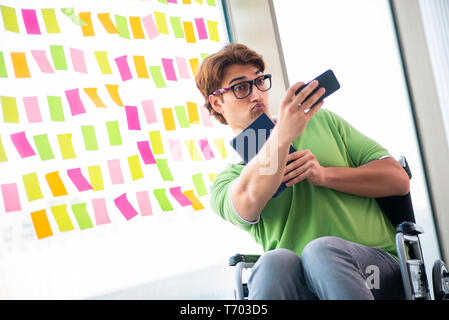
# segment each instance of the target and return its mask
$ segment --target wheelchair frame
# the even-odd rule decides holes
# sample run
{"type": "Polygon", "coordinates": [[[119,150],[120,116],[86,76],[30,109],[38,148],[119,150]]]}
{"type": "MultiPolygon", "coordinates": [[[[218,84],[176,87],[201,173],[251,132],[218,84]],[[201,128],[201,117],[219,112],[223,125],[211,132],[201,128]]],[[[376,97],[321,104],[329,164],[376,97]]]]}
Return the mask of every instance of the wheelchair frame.
{"type": "MultiPolygon", "coordinates": [[[[382,210],[396,228],[397,233],[395,238],[398,257],[401,273],[405,294],[406,300],[428,300],[432,299],[429,288],[428,280],[425,268],[419,234],[423,233],[423,228],[415,223],[414,213],[410,193],[404,196],[395,196],[376,199],[382,210]]],[[[247,299],[249,292],[247,284],[242,282],[242,276],[243,270],[252,268],[261,255],[251,255],[237,254],[229,258],[229,266],[235,266],[235,284],[234,295],[237,300],[242,300],[247,299]]],[[[449,273],[444,262],[438,259],[433,266],[432,273],[434,294],[435,300],[449,300],[449,273]]],[[[405,157],[401,157],[398,161],[407,173],[411,180],[412,175],[405,157]]]]}

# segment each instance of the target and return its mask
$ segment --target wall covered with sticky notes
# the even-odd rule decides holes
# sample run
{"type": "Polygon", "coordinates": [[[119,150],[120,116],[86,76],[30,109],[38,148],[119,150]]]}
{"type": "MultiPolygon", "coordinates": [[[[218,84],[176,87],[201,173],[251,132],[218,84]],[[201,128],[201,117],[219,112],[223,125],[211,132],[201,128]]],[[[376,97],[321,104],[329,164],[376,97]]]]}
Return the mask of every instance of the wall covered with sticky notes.
{"type": "Polygon", "coordinates": [[[88,297],[110,289],[174,274],[176,268],[158,267],[156,261],[187,250],[204,250],[205,241],[191,234],[218,234],[217,223],[209,207],[208,190],[215,177],[231,158],[229,149],[230,129],[220,124],[208,114],[194,81],[196,70],[206,56],[220,49],[228,40],[220,1],[212,0],[190,1],[81,1],[76,3],[69,1],[12,1],[2,1],[0,11],[0,261],[6,261],[0,272],[8,276],[12,271],[8,268],[19,254],[37,267],[26,278],[29,284],[21,284],[22,291],[14,287],[22,269],[16,266],[10,282],[0,284],[0,297],[70,297],[88,297]],[[124,261],[147,268],[145,272],[125,272],[124,261]],[[86,263],[100,270],[89,277],[79,275],[86,263]],[[57,270],[71,276],[58,284],[50,278],[57,270]],[[105,269],[115,274],[114,282],[107,279],[105,269]],[[156,258],[142,261],[142,251],[156,258]]]}

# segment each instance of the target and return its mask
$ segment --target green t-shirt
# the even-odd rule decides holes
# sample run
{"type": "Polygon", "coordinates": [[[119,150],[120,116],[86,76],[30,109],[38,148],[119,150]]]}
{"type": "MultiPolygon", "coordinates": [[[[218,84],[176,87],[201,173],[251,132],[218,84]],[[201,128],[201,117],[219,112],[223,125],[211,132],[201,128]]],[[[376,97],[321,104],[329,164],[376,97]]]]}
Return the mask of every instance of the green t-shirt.
{"type": "MultiPolygon", "coordinates": [[[[211,187],[210,202],[213,210],[223,218],[249,232],[265,251],[280,248],[287,248],[301,256],[303,249],[311,240],[324,236],[335,236],[367,246],[380,248],[396,256],[395,237],[395,229],[381,210],[374,198],[363,197],[349,194],[322,187],[313,186],[305,180],[287,188],[276,197],[269,200],[262,212],[257,223],[245,222],[236,212],[231,199],[231,185],[240,174],[244,167],[243,162],[239,164],[229,164],[215,179],[211,187]]],[[[356,167],[389,155],[388,151],[371,139],[363,135],[343,119],[329,110],[321,109],[310,119],[303,134],[292,143],[296,150],[310,150],[323,167],[356,167]]]]}

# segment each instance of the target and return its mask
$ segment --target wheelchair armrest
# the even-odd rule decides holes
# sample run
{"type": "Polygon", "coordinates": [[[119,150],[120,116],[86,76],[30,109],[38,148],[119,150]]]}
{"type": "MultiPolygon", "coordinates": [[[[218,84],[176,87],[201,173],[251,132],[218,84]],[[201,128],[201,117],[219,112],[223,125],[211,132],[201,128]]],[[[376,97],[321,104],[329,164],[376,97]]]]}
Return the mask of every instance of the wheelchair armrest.
{"type": "Polygon", "coordinates": [[[399,232],[401,232],[406,235],[416,235],[421,234],[424,232],[422,227],[412,222],[408,222],[406,221],[401,223],[396,227],[396,231],[399,232]]]}
{"type": "Polygon", "coordinates": [[[251,255],[237,254],[235,255],[230,257],[229,260],[229,266],[235,266],[240,262],[255,263],[260,257],[260,255],[251,255]]]}

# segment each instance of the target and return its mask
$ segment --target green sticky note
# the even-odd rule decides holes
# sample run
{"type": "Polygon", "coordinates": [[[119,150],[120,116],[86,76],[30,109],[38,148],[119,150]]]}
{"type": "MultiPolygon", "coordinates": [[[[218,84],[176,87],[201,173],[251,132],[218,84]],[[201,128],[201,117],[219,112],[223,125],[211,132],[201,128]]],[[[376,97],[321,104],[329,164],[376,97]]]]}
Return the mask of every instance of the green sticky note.
{"type": "Polygon", "coordinates": [[[202,61],[203,60],[210,55],[207,53],[202,53],[200,54],[201,56],[202,61]]]}
{"type": "Polygon", "coordinates": [[[214,6],[216,6],[215,1],[216,0],[207,0],[207,4],[210,6],[216,7],[214,6]]]}
{"type": "Polygon", "coordinates": [[[157,88],[166,88],[167,86],[161,72],[161,66],[150,66],[149,69],[154,82],[157,88]]]}
{"type": "Polygon", "coordinates": [[[112,70],[109,63],[107,56],[107,52],[105,51],[95,51],[94,53],[98,64],[103,75],[104,74],[113,74],[112,70]]]}
{"type": "Polygon", "coordinates": [[[163,211],[172,211],[173,209],[173,208],[170,203],[170,202],[167,197],[165,191],[165,189],[154,189],[153,192],[159,204],[159,205],[163,211]]]}
{"type": "Polygon", "coordinates": [[[166,181],[174,181],[173,177],[170,170],[168,166],[167,159],[156,159],[156,164],[163,180],[166,181]]]}
{"type": "Polygon", "coordinates": [[[128,26],[127,18],[123,16],[117,15],[115,15],[115,17],[116,27],[119,32],[119,36],[126,39],[130,39],[129,27],[128,26]]]}
{"type": "Polygon", "coordinates": [[[2,143],[1,136],[0,137],[0,162],[8,161],[8,159],[2,143]]]}
{"type": "Polygon", "coordinates": [[[0,51],[0,78],[8,78],[7,71],[4,58],[3,52],[0,51]]]}
{"type": "Polygon", "coordinates": [[[0,7],[3,18],[5,30],[14,32],[19,33],[19,28],[16,13],[16,9],[14,8],[1,5],[0,7]]]}
{"type": "Polygon", "coordinates": [[[153,152],[154,155],[163,154],[164,154],[164,150],[161,137],[160,131],[150,131],[149,134],[152,148],[153,152]]]}
{"type": "Polygon", "coordinates": [[[184,38],[184,32],[180,19],[180,17],[170,17],[170,22],[172,26],[174,32],[175,38],[184,38]]]}
{"type": "Polygon", "coordinates": [[[56,158],[55,157],[51,148],[48,137],[48,134],[43,134],[39,135],[33,136],[34,141],[40,157],[42,161],[48,160],[56,158]]]}
{"type": "Polygon", "coordinates": [[[49,107],[50,117],[52,121],[60,121],[64,122],[65,120],[61,97],[57,96],[47,96],[47,99],[49,107]]]}
{"type": "Polygon", "coordinates": [[[87,24],[81,19],[76,15],[74,8],[61,8],[61,12],[62,12],[75,24],[79,26],[87,26],[87,24]]]}
{"type": "Polygon", "coordinates": [[[49,9],[41,9],[42,14],[47,31],[47,33],[60,33],[60,29],[57,21],[55,13],[55,9],[51,8],[47,8],[49,9]]]}
{"type": "Polygon", "coordinates": [[[181,128],[188,128],[189,126],[189,122],[187,114],[185,108],[185,106],[176,106],[174,107],[177,118],[181,128]]]}
{"type": "Polygon", "coordinates": [[[118,121],[108,121],[110,122],[106,122],[106,125],[108,133],[109,141],[111,146],[122,145],[122,141],[119,128],[118,121]]]}
{"type": "Polygon", "coordinates": [[[90,218],[86,208],[86,203],[81,203],[77,204],[71,205],[73,213],[74,213],[76,219],[81,230],[87,229],[93,227],[93,224],[90,218]]]}
{"type": "Polygon", "coordinates": [[[57,70],[68,70],[67,63],[65,55],[63,46],[61,45],[50,45],[50,50],[54,65],[56,71],[57,70]]]}
{"type": "Polygon", "coordinates": [[[12,97],[0,96],[1,105],[2,105],[3,116],[3,120],[6,124],[6,122],[11,123],[19,123],[19,116],[17,106],[16,98],[12,97]]]}
{"type": "Polygon", "coordinates": [[[158,2],[166,4],[168,4],[168,1],[166,0],[158,0],[158,2]]]}
{"type": "Polygon", "coordinates": [[[204,183],[204,181],[202,177],[202,173],[200,173],[192,176],[192,180],[195,188],[199,196],[203,196],[208,194],[207,189],[204,183]]]}
{"type": "Polygon", "coordinates": [[[74,227],[70,218],[67,211],[66,205],[59,205],[57,206],[53,206],[52,205],[51,210],[55,219],[59,229],[61,232],[65,231],[69,231],[74,229],[74,227]]]}
{"type": "Polygon", "coordinates": [[[154,11],[154,15],[156,22],[157,28],[159,33],[168,35],[169,33],[167,24],[165,14],[161,12],[154,11]]]}
{"type": "Polygon", "coordinates": [[[96,137],[95,130],[94,126],[90,125],[85,125],[87,126],[81,126],[82,133],[86,149],[87,150],[98,150],[97,138],[96,137]]]}

